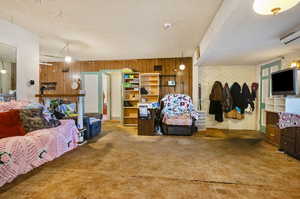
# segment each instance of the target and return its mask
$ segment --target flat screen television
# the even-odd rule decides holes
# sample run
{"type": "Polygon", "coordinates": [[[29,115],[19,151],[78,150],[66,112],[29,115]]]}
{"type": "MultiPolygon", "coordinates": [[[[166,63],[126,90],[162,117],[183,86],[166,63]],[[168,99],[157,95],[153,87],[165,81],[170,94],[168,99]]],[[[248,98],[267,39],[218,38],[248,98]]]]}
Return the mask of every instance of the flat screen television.
{"type": "Polygon", "coordinates": [[[298,94],[298,70],[296,69],[287,69],[281,71],[275,72],[271,74],[272,90],[272,95],[294,95],[298,94]]]}

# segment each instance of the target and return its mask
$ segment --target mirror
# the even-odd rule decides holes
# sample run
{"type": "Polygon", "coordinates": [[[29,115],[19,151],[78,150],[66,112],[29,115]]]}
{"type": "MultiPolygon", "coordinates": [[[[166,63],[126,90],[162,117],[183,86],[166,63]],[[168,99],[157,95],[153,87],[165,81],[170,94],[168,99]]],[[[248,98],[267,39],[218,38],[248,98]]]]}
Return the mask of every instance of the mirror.
{"type": "Polygon", "coordinates": [[[17,56],[17,50],[15,47],[9,46],[5,44],[0,43],[0,102],[7,101],[15,100],[16,98],[16,76],[17,56]]]}

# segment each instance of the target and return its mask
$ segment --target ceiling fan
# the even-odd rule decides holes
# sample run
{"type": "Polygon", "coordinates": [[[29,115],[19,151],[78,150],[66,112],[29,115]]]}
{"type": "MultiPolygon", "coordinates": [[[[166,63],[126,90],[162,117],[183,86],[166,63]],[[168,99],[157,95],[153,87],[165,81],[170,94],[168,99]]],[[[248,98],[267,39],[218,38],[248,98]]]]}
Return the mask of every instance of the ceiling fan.
{"type": "MultiPolygon", "coordinates": [[[[64,62],[68,64],[72,62],[73,59],[71,55],[70,57],[69,43],[68,43],[60,50],[59,54],[65,54],[65,56],[52,55],[46,54],[41,54],[41,57],[45,57],[49,58],[60,59],[58,60],[64,59],[64,62]]],[[[47,65],[47,63],[42,63],[42,65],[47,65]]]]}

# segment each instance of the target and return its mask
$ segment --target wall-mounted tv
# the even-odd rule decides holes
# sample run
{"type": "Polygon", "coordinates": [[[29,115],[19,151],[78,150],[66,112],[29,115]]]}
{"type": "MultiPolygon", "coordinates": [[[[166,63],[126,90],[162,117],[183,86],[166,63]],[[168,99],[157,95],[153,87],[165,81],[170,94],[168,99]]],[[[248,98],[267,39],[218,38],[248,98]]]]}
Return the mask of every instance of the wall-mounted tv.
{"type": "Polygon", "coordinates": [[[299,73],[297,69],[288,69],[276,72],[275,72],[271,74],[272,82],[271,87],[272,85],[272,95],[294,95],[298,94],[298,75],[299,73]]]}

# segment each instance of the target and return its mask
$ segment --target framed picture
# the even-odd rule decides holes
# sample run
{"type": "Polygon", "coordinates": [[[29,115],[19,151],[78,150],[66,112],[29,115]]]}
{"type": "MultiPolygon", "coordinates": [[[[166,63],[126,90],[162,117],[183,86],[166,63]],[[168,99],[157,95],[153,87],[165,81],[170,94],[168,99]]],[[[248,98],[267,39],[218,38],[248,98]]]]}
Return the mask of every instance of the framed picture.
{"type": "Polygon", "coordinates": [[[168,80],[168,86],[176,86],[176,82],[174,80],[170,80],[169,82],[168,80]]]}

